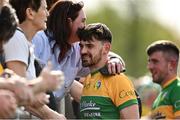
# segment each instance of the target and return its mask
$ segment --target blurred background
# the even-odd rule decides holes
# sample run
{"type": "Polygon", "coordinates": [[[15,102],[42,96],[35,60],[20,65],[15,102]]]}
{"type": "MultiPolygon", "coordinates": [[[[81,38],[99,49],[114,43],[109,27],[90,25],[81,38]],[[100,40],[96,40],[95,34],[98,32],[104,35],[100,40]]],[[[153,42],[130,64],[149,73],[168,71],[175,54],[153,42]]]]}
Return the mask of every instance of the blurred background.
{"type": "Polygon", "coordinates": [[[87,15],[87,23],[101,22],[107,25],[111,30],[113,34],[113,40],[112,51],[118,54],[123,58],[126,63],[126,73],[133,81],[142,99],[144,105],[147,105],[143,109],[144,115],[146,114],[152,103],[160,88],[152,82],[150,73],[148,71],[146,66],[147,62],[146,47],[154,41],[159,40],[171,40],[180,46],[180,13],[179,15],[180,7],[180,0],[82,0],[85,5],[85,11],[87,15]]]}

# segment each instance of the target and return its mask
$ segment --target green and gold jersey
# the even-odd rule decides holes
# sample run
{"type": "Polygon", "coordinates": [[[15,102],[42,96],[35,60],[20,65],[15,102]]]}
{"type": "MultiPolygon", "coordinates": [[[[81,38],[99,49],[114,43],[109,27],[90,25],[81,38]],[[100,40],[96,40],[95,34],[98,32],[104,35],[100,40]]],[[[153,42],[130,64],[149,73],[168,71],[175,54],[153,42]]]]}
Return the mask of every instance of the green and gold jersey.
{"type": "Polygon", "coordinates": [[[103,76],[100,72],[96,72],[96,73],[88,75],[84,82],[84,86],[82,95],[80,103],[80,115],[82,119],[119,119],[120,117],[120,110],[128,106],[130,106],[134,104],[138,104],[134,90],[133,84],[132,83],[123,73],[119,75],[105,76],[103,76]]]}
{"type": "Polygon", "coordinates": [[[164,85],[162,90],[156,99],[153,105],[152,118],[156,119],[160,118],[161,119],[172,119],[176,117],[176,116],[180,116],[180,79],[176,77],[169,81],[164,85]]]}

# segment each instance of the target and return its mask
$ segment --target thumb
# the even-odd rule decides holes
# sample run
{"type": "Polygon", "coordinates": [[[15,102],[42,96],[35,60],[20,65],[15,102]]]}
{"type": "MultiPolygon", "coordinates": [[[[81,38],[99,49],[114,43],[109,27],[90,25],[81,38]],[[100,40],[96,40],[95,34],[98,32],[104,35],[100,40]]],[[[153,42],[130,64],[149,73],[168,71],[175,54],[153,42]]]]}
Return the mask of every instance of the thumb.
{"type": "Polygon", "coordinates": [[[42,72],[41,73],[42,76],[48,73],[50,73],[50,72],[52,68],[52,63],[49,61],[48,60],[47,66],[43,68],[42,72]]]}
{"type": "Polygon", "coordinates": [[[47,68],[50,72],[52,69],[52,64],[49,60],[47,64],[47,68]]]}

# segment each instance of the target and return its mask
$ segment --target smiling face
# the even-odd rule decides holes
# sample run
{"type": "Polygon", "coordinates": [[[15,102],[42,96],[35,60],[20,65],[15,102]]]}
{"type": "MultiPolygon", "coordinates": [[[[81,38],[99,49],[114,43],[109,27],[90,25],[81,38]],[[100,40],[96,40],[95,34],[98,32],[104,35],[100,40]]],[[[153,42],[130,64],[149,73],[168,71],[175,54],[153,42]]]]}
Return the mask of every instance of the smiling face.
{"type": "Polygon", "coordinates": [[[46,0],[41,0],[41,5],[37,12],[33,11],[35,12],[33,22],[32,20],[32,24],[38,29],[36,30],[45,30],[46,28],[46,26],[47,18],[49,14],[47,10],[47,7],[46,0]]]}
{"type": "Polygon", "coordinates": [[[102,45],[101,41],[94,40],[92,41],[80,41],[80,45],[81,51],[80,49],[81,54],[82,64],[84,67],[90,67],[95,65],[100,61],[101,61],[103,53],[103,43],[102,45]]]}
{"type": "Polygon", "coordinates": [[[151,73],[152,74],[153,82],[160,84],[165,80],[168,75],[168,70],[169,70],[168,68],[170,67],[168,67],[170,63],[166,58],[165,54],[161,51],[158,51],[153,53],[149,56],[148,61],[148,63],[147,67],[151,73]]]}
{"type": "Polygon", "coordinates": [[[107,60],[107,56],[111,47],[111,44],[109,42],[105,41],[101,41],[95,38],[95,37],[91,37],[93,38],[89,40],[81,40],[79,46],[80,44],[80,51],[82,62],[83,67],[89,67],[91,71],[98,69],[102,67],[106,64],[107,60]]]}

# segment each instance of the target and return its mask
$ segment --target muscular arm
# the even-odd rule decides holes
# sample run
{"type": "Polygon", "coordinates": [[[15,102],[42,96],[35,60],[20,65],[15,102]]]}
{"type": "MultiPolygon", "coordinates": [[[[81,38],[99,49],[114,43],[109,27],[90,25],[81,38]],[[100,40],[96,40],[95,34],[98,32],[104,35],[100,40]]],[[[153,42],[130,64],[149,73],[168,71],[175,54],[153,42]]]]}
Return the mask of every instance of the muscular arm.
{"type": "Polygon", "coordinates": [[[125,108],[120,111],[120,119],[139,119],[139,114],[138,105],[136,104],[134,105],[132,105],[125,108]]]}

